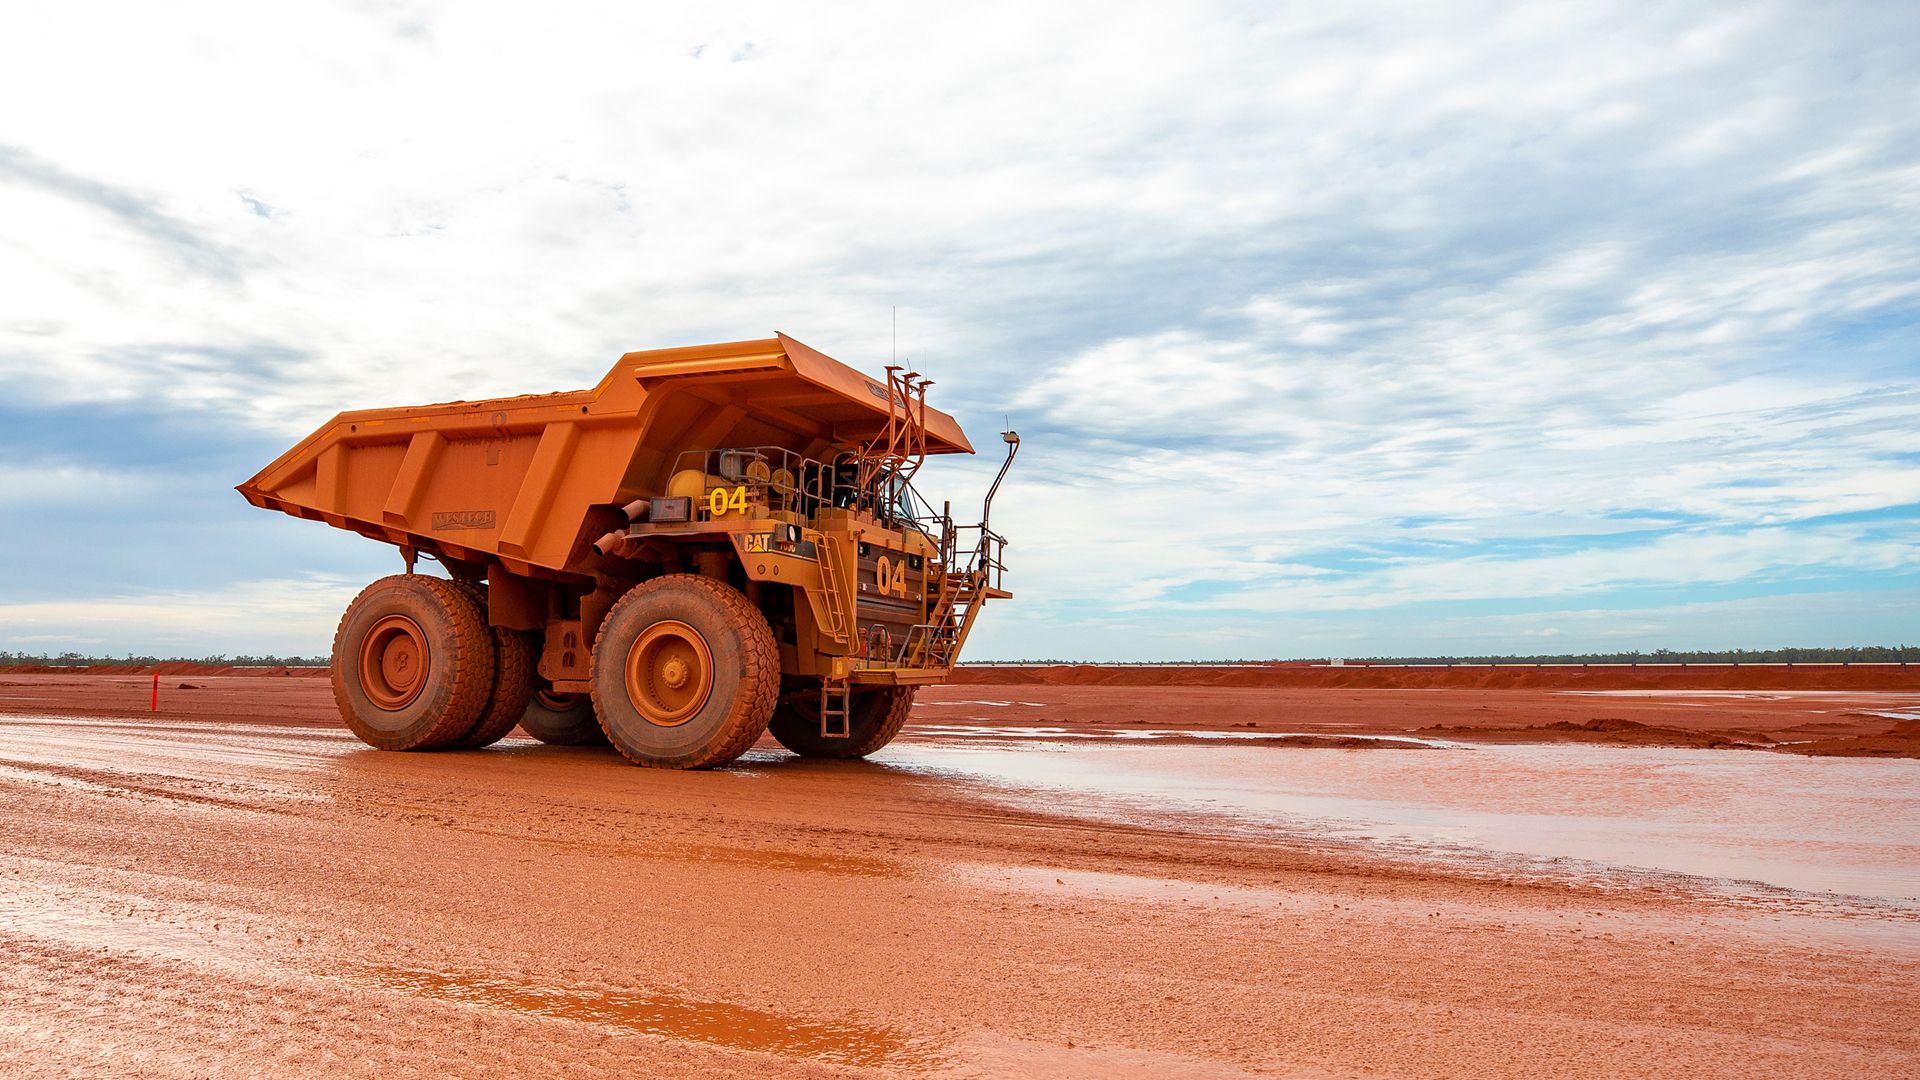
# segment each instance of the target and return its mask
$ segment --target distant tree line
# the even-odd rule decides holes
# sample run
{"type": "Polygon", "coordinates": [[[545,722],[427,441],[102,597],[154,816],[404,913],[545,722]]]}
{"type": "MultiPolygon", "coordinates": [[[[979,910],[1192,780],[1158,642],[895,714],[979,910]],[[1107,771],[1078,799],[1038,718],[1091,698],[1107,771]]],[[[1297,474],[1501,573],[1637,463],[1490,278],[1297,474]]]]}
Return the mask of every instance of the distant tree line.
{"type": "Polygon", "coordinates": [[[1622,664],[1646,663],[1659,664],[1686,663],[1712,664],[1807,663],[1920,663],[1920,646],[1883,646],[1789,648],[1758,650],[1680,650],[1658,649],[1650,652],[1634,651],[1608,653],[1410,657],[1379,657],[1353,658],[1362,662],[1388,664],[1622,664]]]}
{"type": "Polygon", "coordinates": [[[222,654],[200,657],[166,657],[126,655],[121,657],[88,655],[70,651],[56,654],[42,654],[0,650],[0,666],[35,665],[62,666],[116,666],[139,667],[172,662],[189,662],[220,666],[249,667],[325,667],[330,662],[326,657],[228,655],[222,654]]]}
{"type": "MultiPolygon", "coordinates": [[[[1675,650],[1631,651],[1610,653],[1347,657],[1351,663],[1438,665],[1696,663],[1700,664],[1819,663],[1920,663],[1920,646],[1894,646],[1815,647],[1760,650],[1675,650]]],[[[0,667],[21,665],[142,667],[171,662],[191,662],[219,666],[250,667],[326,667],[330,662],[326,656],[214,655],[200,657],[100,656],[69,652],[50,654],[0,650],[0,667]]],[[[1324,663],[1326,658],[1263,659],[1239,658],[1144,661],[1067,661],[1056,659],[976,661],[970,666],[1037,666],[1084,663],[1115,664],[1129,666],[1288,663],[1324,663]]]]}
{"type": "MultiPolygon", "coordinates": [[[[1887,663],[1920,663],[1920,646],[1892,646],[1821,647],[1756,650],[1657,650],[1602,653],[1347,657],[1349,663],[1432,665],[1627,664],[1887,663]]],[[[1259,658],[1138,661],[1067,661],[1055,659],[1004,660],[963,662],[961,666],[1040,666],[1089,663],[1113,666],[1172,666],[1292,663],[1326,663],[1326,658],[1263,659],[1259,658]]]]}

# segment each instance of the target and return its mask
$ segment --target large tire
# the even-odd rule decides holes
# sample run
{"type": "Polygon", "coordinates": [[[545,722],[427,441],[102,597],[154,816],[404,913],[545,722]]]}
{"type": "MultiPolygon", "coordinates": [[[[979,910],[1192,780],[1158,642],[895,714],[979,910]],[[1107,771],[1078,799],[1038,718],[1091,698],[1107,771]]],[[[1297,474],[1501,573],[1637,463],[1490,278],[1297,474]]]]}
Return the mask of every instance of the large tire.
{"type": "Polygon", "coordinates": [[[491,627],[495,649],[495,679],[487,705],[471,730],[451,744],[455,748],[469,749],[488,746],[501,740],[519,724],[533,698],[535,673],[538,657],[526,633],[503,627],[491,627]]]}
{"type": "MultiPolygon", "coordinates": [[[[526,633],[508,628],[495,626],[490,628],[494,649],[494,679],[487,703],[471,729],[446,745],[453,748],[468,749],[489,746],[505,737],[518,723],[532,697],[538,656],[526,633]]],[[[487,585],[476,581],[457,581],[457,585],[467,593],[483,614],[487,611],[487,585]]]]}
{"type": "Polygon", "coordinates": [[[777,701],[780,678],[777,643],[765,618],[741,593],[716,579],[684,574],[655,578],[631,589],[614,605],[600,628],[593,647],[593,701],[601,726],[615,748],[636,765],[692,770],[726,764],[745,752],[764,733],[777,701]]]}
{"type": "Polygon", "coordinates": [[[601,728],[590,697],[583,694],[556,694],[544,680],[536,678],[535,686],[518,724],[527,734],[544,743],[563,746],[604,745],[607,740],[601,728]]]}
{"type": "Polygon", "coordinates": [[[916,687],[887,687],[856,691],[852,697],[849,719],[850,736],[845,738],[826,737],[821,734],[820,707],[817,687],[810,693],[804,692],[781,702],[769,725],[769,731],[782,746],[804,757],[840,759],[864,758],[884,747],[898,734],[910,714],[916,687]]]}
{"type": "Polygon", "coordinates": [[[410,573],[380,579],[363,590],[346,609],[335,635],[330,681],[345,724],[365,743],[383,750],[420,750],[445,745],[472,728],[483,710],[493,683],[494,647],[487,624],[471,597],[452,581],[410,573]]]}

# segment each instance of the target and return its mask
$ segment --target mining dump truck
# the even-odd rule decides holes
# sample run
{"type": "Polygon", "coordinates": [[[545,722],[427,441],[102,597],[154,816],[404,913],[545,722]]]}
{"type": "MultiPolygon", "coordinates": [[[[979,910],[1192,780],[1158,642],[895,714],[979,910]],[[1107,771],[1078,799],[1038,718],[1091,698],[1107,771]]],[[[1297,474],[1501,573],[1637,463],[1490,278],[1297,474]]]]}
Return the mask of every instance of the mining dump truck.
{"type": "Polygon", "coordinates": [[[985,602],[1011,596],[1003,587],[1005,539],[987,524],[992,501],[1020,445],[1013,432],[977,524],[956,525],[949,503],[934,510],[911,483],[927,455],[973,452],[957,422],[926,404],[927,379],[896,364],[872,379],[782,334],[769,339],[629,353],[590,391],[341,413],[237,489],[251,503],[397,545],[406,571],[372,583],[347,606],[332,644],[332,688],[345,723],[367,744],[392,751],[482,747],[517,727],[550,744],[609,742],[632,763],[658,768],[706,768],[731,762],[768,731],[786,748],[808,757],[859,758],[880,749],[902,728],[918,687],[947,680],[985,602]],[[448,577],[415,572],[418,558],[438,560],[448,577]]]}

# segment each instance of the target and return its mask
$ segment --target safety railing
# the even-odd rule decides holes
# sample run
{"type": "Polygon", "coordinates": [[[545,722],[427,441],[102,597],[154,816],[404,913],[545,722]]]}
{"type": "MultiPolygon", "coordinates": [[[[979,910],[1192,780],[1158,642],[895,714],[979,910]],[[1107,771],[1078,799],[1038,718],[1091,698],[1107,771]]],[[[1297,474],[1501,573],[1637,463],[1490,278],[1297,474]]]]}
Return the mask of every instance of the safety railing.
{"type": "Polygon", "coordinates": [[[702,490],[693,509],[697,520],[718,519],[754,506],[811,515],[823,507],[859,508],[891,527],[920,528],[935,540],[940,533],[926,529],[920,520],[930,512],[903,475],[889,472],[868,475],[863,484],[859,461],[845,454],[828,464],[774,445],[687,451],[676,456],[674,475],[696,470],[703,478],[702,490]]]}
{"type": "Polygon", "coordinates": [[[970,575],[979,587],[998,589],[1002,587],[1006,566],[1005,557],[1006,537],[982,525],[950,526],[943,533],[942,562],[953,572],[970,575]]]}
{"type": "Polygon", "coordinates": [[[753,446],[681,452],[675,460],[674,476],[696,471],[702,478],[702,489],[692,508],[695,520],[714,520],[758,508],[806,514],[829,497],[830,476],[827,469],[817,462],[780,446],[753,446]]]}

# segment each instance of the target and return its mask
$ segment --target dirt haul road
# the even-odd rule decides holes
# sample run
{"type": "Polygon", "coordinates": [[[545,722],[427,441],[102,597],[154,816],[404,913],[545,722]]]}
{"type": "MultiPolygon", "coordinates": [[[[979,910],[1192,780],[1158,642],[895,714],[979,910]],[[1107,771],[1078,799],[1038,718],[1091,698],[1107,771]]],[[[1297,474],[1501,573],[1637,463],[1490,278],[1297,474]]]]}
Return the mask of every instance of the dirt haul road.
{"type": "MultiPolygon", "coordinates": [[[[23,1075],[1176,1076],[1911,1075],[1920,1063],[1919,763],[1669,747],[1474,744],[1410,734],[1366,750],[1263,738],[1316,720],[1310,698],[1260,716],[1113,735],[1044,693],[955,686],[928,695],[908,735],[869,764],[804,762],[764,746],[725,772],[638,771],[605,750],[548,748],[517,737],[489,751],[409,755],[368,751],[329,718],[324,679],[168,678],[159,718],[145,717],[145,679],[0,678],[0,1075],[23,1075]],[[1590,847],[1595,832],[1645,838],[1644,856],[1590,847]]],[[[1429,713],[1370,724],[1354,702],[1331,702],[1320,731],[1424,728],[1426,718],[1480,711],[1430,691],[1429,713]]]]}

